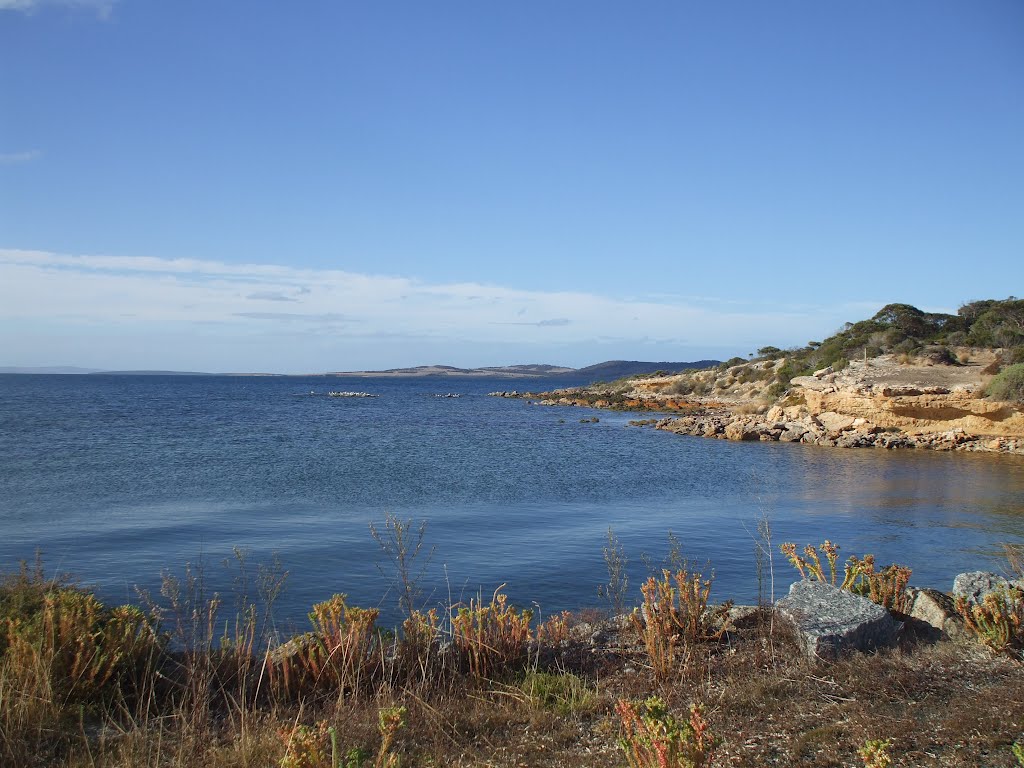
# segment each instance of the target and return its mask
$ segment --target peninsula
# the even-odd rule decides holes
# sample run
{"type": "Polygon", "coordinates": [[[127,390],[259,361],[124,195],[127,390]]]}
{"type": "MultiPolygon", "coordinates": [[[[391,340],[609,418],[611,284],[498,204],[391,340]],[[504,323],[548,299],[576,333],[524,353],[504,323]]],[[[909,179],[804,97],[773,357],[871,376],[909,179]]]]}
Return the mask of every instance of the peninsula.
{"type": "Polygon", "coordinates": [[[543,364],[528,364],[472,368],[461,368],[444,365],[434,365],[371,371],[332,372],[316,375],[331,376],[393,377],[414,377],[437,376],[502,378],[588,378],[594,381],[603,378],[617,378],[656,370],[665,373],[701,369],[718,364],[718,360],[705,360],[686,362],[655,362],[612,360],[581,368],[575,368],[543,364]]]}
{"type": "Polygon", "coordinates": [[[1004,301],[990,300],[967,303],[954,315],[927,313],[907,304],[889,304],[869,319],[847,325],[825,341],[810,341],[805,347],[786,350],[771,346],[761,348],[753,359],[734,358],[716,366],[670,375],[651,373],[624,377],[611,383],[527,394],[528,399],[544,405],[572,405],[667,413],[672,416],[642,421],[669,432],[722,439],[795,442],[840,447],[924,448],[1024,455],[1024,301],[1011,297],[1004,301]]]}

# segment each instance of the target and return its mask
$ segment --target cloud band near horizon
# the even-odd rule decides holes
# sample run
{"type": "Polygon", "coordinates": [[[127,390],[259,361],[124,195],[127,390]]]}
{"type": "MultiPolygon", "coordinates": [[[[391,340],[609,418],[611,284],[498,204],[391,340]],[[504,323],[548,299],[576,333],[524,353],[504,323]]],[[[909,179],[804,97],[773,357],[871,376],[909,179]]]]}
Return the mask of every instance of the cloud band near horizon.
{"type": "MultiPolygon", "coordinates": [[[[802,307],[740,308],[726,302],[688,301],[664,296],[621,298],[565,290],[533,291],[477,282],[433,283],[409,277],[365,274],[336,269],[311,269],[269,264],[233,264],[206,260],[68,254],[0,248],[0,316],[7,325],[49,338],[70,335],[110,343],[112,337],[149,332],[185,345],[261,339],[267,346],[304,344],[313,349],[363,348],[376,340],[426,341],[432,349],[451,349],[451,358],[465,363],[466,350],[511,347],[544,349],[615,343],[624,348],[658,346],[661,358],[671,350],[743,347],[762,339],[764,343],[781,343],[805,333],[810,318],[818,325],[837,311],[802,307]]],[[[17,344],[6,336],[0,338],[0,361],[16,362],[17,344]]],[[[502,364],[514,361],[485,359],[471,364],[502,364]]],[[[398,366],[421,362],[406,359],[389,361],[398,366]]]]}

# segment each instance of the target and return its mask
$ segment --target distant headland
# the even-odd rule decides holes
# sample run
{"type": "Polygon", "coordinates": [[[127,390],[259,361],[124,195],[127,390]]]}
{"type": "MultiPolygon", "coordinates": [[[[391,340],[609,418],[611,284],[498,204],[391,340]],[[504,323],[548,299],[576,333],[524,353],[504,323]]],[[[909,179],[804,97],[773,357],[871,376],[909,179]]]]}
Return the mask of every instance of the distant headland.
{"type": "Polygon", "coordinates": [[[344,371],[292,374],[226,372],[220,373],[162,370],[107,370],[62,366],[40,367],[0,367],[0,374],[120,375],[143,376],[266,376],[371,377],[408,378],[433,376],[442,377],[509,378],[589,378],[593,381],[618,378],[657,370],[666,374],[710,367],[720,364],[718,360],[704,360],[685,362],[664,362],[612,360],[581,368],[541,364],[524,364],[492,367],[462,368],[445,365],[432,365],[369,371],[344,371]]]}
{"type": "Polygon", "coordinates": [[[372,371],[355,371],[318,374],[328,376],[403,377],[445,376],[458,377],[521,378],[589,378],[593,380],[623,377],[660,369],[664,373],[706,368],[717,365],[719,361],[707,360],[684,362],[658,362],[613,360],[581,368],[575,368],[542,364],[527,364],[492,367],[463,368],[441,365],[423,366],[372,371]]]}

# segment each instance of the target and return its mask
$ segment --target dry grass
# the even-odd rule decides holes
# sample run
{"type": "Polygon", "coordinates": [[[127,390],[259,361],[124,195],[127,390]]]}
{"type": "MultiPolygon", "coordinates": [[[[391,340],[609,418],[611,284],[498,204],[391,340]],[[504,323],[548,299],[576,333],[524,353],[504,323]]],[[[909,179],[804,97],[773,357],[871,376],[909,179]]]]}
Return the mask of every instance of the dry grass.
{"type": "MultiPolygon", "coordinates": [[[[310,638],[272,651],[275,662],[292,652],[295,665],[309,664],[292,688],[271,682],[260,635],[249,630],[252,614],[245,611],[229,638],[211,640],[207,624],[219,605],[196,603],[182,629],[197,645],[147,644],[152,654],[123,653],[113,672],[89,648],[131,647],[146,635],[140,624],[118,625],[115,613],[79,590],[26,571],[0,585],[0,619],[4,640],[0,669],[0,766],[200,768],[378,766],[622,766],[628,759],[619,740],[630,735],[619,702],[642,701],[656,694],[679,729],[716,735],[715,766],[847,766],[863,764],[859,753],[870,742],[886,741],[895,766],[1014,766],[1011,746],[1024,729],[1024,664],[974,642],[929,644],[904,638],[901,647],[826,664],[808,661],[767,609],[725,634],[681,616],[676,631],[686,633],[687,652],[659,675],[652,667],[640,625],[560,614],[540,628],[496,593],[490,601],[464,606],[464,623],[454,636],[444,632],[436,614],[413,612],[403,638],[385,639],[373,630],[375,616],[335,598],[316,606],[310,638]],[[91,639],[81,643],[72,626],[88,628],[91,639]],[[42,631],[33,642],[27,629],[36,618],[42,631]],[[65,602],[76,606],[60,630],[64,608],[65,602]]],[[[696,588],[692,613],[707,600],[700,577],[691,574],[673,588],[696,588]]],[[[166,613],[166,627],[178,626],[166,613]]]]}

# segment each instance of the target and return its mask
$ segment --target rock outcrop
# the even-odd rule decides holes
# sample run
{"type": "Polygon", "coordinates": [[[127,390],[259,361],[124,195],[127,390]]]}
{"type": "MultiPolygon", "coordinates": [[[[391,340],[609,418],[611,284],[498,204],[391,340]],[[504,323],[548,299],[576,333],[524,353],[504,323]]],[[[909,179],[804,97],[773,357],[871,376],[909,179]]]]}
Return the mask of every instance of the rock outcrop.
{"type": "Polygon", "coordinates": [[[946,451],[996,452],[1024,455],[1024,405],[988,400],[982,397],[984,377],[980,366],[944,366],[900,364],[889,355],[853,363],[838,374],[828,367],[809,376],[794,378],[786,395],[763,414],[740,414],[735,406],[705,407],[685,416],[660,420],[655,427],[676,433],[725,439],[794,442],[836,447],[922,448],[946,451]]]}
{"type": "Polygon", "coordinates": [[[966,350],[960,356],[972,362],[958,365],[935,364],[924,358],[903,362],[890,355],[852,362],[837,372],[830,366],[788,381],[789,389],[769,408],[770,383],[784,374],[786,358],[750,362],[735,366],[668,375],[654,375],[621,382],[535,393],[495,392],[493,396],[525,398],[538,405],[604,408],[672,414],[656,423],[656,428],[681,434],[741,441],[775,441],[837,447],[920,448],[947,451],[991,452],[1024,455],[1024,404],[990,400],[983,397],[984,386],[991,378],[997,355],[991,350],[966,350]]]}

